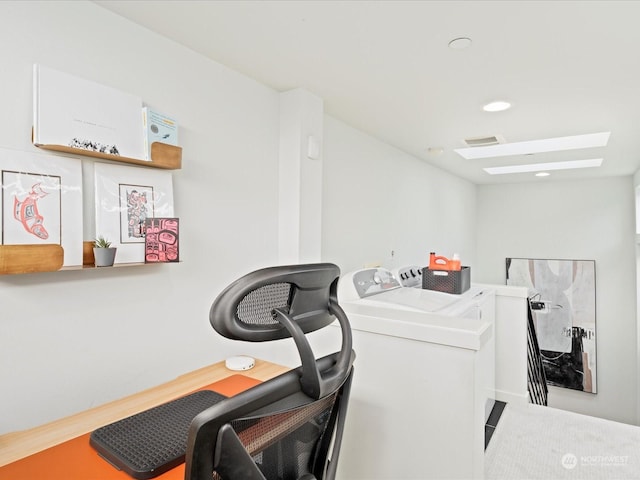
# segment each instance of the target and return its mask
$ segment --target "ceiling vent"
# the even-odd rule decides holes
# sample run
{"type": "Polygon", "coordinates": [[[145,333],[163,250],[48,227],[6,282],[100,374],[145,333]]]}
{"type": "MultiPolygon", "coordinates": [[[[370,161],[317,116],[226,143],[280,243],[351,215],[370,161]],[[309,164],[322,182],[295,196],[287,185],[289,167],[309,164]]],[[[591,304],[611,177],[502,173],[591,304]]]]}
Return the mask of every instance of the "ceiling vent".
{"type": "Polygon", "coordinates": [[[464,139],[464,144],[468,147],[482,147],[496,145],[500,144],[504,144],[505,142],[504,138],[500,135],[493,136],[477,137],[464,139]]]}

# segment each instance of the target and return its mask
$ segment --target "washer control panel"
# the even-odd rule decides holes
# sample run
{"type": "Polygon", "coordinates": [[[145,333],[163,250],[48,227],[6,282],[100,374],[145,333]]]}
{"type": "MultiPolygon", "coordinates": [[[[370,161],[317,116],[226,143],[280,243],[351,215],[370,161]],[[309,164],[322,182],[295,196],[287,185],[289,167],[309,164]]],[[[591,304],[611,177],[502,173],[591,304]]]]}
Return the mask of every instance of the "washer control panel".
{"type": "Polygon", "coordinates": [[[397,288],[401,288],[401,284],[397,280],[390,271],[382,268],[373,268],[361,270],[353,274],[353,284],[360,298],[362,298],[397,288]]]}
{"type": "Polygon", "coordinates": [[[399,281],[403,287],[415,287],[422,288],[422,268],[418,266],[407,266],[399,269],[397,274],[399,281]]]}

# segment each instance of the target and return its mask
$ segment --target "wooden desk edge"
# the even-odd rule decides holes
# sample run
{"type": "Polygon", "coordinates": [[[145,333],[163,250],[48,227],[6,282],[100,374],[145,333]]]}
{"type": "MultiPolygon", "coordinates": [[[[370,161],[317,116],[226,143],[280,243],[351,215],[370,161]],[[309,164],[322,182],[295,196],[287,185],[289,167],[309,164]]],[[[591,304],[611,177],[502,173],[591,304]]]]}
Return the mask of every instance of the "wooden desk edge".
{"type": "Polygon", "coordinates": [[[228,370],[223,362],[207,366],[180,376],[173,380],[121,399],[116,400],[31,429],[0,435],[0,467],[94,430],[102,426],[148,409],[235,374],[241,374],[258,380],[265,381],[289,370],[287,367],[256,359],[256,365],[250,370],[239,372],[228,370]]]}

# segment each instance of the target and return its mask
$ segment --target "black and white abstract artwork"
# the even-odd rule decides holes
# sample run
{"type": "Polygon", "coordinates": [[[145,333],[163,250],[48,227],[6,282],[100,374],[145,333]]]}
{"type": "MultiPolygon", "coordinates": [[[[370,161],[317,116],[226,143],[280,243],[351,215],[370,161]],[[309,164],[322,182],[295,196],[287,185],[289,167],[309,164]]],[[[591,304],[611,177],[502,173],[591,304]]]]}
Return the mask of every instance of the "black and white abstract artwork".
{"type": "Polygon", "coordinates": [[[596,343],[596,317],[595,260],[569,260],[506,258],[506,284],[527,287],[529,300],[547,384],[597,394],[596,343]]]}

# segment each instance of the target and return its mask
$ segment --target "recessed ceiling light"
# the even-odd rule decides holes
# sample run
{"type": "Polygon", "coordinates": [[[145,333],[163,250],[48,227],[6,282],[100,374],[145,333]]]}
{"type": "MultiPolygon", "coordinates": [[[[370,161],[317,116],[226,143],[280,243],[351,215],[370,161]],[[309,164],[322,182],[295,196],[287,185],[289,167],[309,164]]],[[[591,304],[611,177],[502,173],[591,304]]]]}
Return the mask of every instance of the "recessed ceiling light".
{"type": "Polygon", "coordinates": [[[601,166],[603,159],[596,159],[543,163],[523,165],[517,165],[497,167],[488,167],[483,169],[489,174],[494,175],[516,173],[536,172],[550,170],[559,170],[583,168],[596,167],[601,166]]]}
{"type": "Polygon", "coordinates": [[[544,177],[552,175],[548,172],[539,172],[534,175],[538,177],[544,177]]]}
{"type": "Polygon", "coordinates": [[[569,150],[598,147],[606,146],[611,132],[600,132],[602,133],[589,134],[538,140],[519,142],[501,144],[482,147],[474,147],[453,150],[466,159],[474,159],[506,156],[569,150]]]}
{"type": "Polygon", "coordinates": [[[449,42],[448,46],[453,49],[465,49],[471,46],[472,42],[471,38],[465,37],[460,37],[454,39],[449,42]]]}
{"type": "Polygon", "coordinates": [[[508,102],[504,101],[496,101],[487,104],[483,106],[483,110],[487,112],[497,112],[504,111],[510,108],[511,106],[512,105],[508,102]]]}

